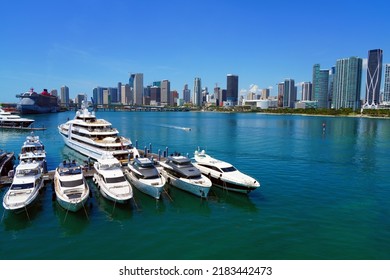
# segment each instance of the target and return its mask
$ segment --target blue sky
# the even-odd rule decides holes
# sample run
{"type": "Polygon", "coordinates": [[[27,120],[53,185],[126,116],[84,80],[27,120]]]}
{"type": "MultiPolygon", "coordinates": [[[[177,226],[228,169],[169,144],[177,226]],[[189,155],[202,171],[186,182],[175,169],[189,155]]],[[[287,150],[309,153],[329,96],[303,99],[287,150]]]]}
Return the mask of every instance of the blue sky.
{"type": "Polygon", "coordinates": [[[160,1],[108,0],[24,1],[5,1],[1,5],[2,15],[0,19],[0,102],[17,102],[15,95],[34,87],[38,92],[44,88],[59,90],[62,85],[69,86],[71,98],[80,93],[87,93],[90,97],[94,86],[116,86],[118,82],[126,83],[130,73],[144,73],[144,85],[163,79],[171,80],[171,90],[177,89],[181,97],[185,82],[192,90],[194,77],[200,77],[211,92],[215,83],[225,89],[227,74],[239,74],[239,88],[245,90],[254,84],[261,88],[274,87],[270,95],[276,95],[276,84],[286,78],[294,78],[296,83],[312,80],[312,65],[319,62],[322,68],[328,68],[334,65],[337,59],[352,56],[367,58],[368,49],[382,48],[384,52],[384,63],[390,63],[387,53],[390,49],[390,31],[389,8],[385,1],[374,0],[370,1],[276,1],[236,0],[160,1]]]}

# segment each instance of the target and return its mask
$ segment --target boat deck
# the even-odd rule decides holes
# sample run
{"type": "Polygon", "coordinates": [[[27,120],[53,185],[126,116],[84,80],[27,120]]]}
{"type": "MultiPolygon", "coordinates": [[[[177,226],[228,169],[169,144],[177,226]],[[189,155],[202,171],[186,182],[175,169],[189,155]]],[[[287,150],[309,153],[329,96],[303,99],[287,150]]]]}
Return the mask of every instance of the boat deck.
{"type": "Polygon", "coordinates": [[[46,130],[46,128],[44,127],[18,127],[2,126],[0,124],[0,129],[6,129],[19,130],[36,131],[46,130]]]}

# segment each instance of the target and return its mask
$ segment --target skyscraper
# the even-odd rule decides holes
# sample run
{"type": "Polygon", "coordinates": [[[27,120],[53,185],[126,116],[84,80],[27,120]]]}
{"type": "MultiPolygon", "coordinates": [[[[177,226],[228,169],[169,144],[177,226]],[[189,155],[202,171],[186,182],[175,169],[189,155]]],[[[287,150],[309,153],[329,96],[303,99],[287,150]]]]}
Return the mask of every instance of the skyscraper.
{"type": "Polygon", "coordinates": [[[382,67],[383,51],[380,49],[377,49],[368,51],[368,59],[366,85],[366,95],[364,107],[375,107],[379,104],[380,100],[380,91],[382,71],[382,67]]]}
{"type": "Polygon", "coordinates": [[[60,95],[61,105],[67,107],[69,106],[69,88],[65,85],[61,87],[61,91],[60,95]]]}
{"type": "Polygon", "coordinates": [[[227,102],[231,103],[233,106],[238,104],[238,76],[236,75],[228,74],[227,77],[227,102]]]}
{"type": "Polygon", "coordinates": [[[186,84],[184,85],[183,94],[183,99],[185,103],[190,103],[190,99],[191,101],[190,96],[191,92],[189,88],[188,89],[188,84],[186,84]]]}
{"type": "Polygon", "coordinates": [[[130,88],[132,88],[133,98],[133,104],[139,105],[143,105],[143,93],[144,89],[143,84],[143,74],[141,73],[135,73],[130,75],[129,82],[130,88]]]}
{"type": "Polygon", "coordinates": [[[193,101],[193,105],[196,106],[202,106],[202,96],[201,79],[197,77],[196,77],[194,81],[194,86],[193,101]]]}
{"type": "Polygon", "coordinates": [[[261,99],[263,100],[267,100],[269,97],[270,93],[270,89],[268,88],[264,89],[262,89],[261,94],[261,99]]]}
{"type": "Polygon", "coordinates": [[[329,96],[328,98],[329,88],[328,90],[329,84],[329,70],[327,69],[320,69],[320,64],[315,64],[313,67],[312,95],[312,99],[309,100],[314,100],[318,102],[317,104],[318,108],[329,108],[328,104],[329,96]]]}
{"type": "Polygon", "coordinates": [[[341,59],[337,60],[334,80],[333,103],[333,108],[337,109],[344,108],[351,108],[355,110],[360,108],[361,81],[362,73],[362,59],[357,57],[351,57],[349,58],[341,59]]]}
{"type": "Polygon", "coordinates": [[[304,82],[302,85],[302,99],[300,99],[304,101],[308,101],[312,100],[312,83],[310,82],[304,82]]]}
{"type": "Polygon", "coordinates": [[[280,83],[278,83],[278,107],[283,107],[284,90],[284,88],[285,84],[282,82],[280,83]]]}
{"type": "Polygon", "coordinates": [[[385,66],[384,87],[384,92],[383,101],[386,102],[390,102],[390,64],[386,64],[385,66]]]}
{"type": "Polygon", "coordinates": [[[161,81],[161,104],[164,105],[168,105],[170,106],[174,104],[171,104],[170,91],[170,81],[168,80],[165,80],[161,81]]]}
{"type": "Polygon", "coordinates": [[[283,102],[283,107],[288,108],[294,108],[295,104],[296,99],[297,100],[296,96],[296,92],[295,81],[292,79],[286,79],[284,82],[283,102]]]}

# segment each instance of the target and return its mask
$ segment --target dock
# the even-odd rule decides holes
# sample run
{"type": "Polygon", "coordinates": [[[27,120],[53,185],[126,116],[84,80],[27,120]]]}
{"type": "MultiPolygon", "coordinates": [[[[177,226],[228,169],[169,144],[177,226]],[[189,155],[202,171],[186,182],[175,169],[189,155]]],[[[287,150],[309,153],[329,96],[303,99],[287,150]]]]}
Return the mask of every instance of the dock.
{"type": "MultiPolygon", "coordinates": [[[[147,149],[142,150],[138,149],[139,153],[141,157],[144,157],[153,158],[154,161],[158,161],[159,159],[162,161],[164,160],[166,155],[167,155],[168,150],[164,151],[163,155],[159,155],[154,153],[150,153],[147,149]]],[[[9,186],[12,182],[13,178],[8,176],[1,176],[0,179],[0,189],[4,187],[9,186]]],[[[84,177],[87,178],[91,178],[95,172],[94,166],[90,165],[90,167],[84,167],[83,172],[84,177]]],[[[54,176],[55,170],[51,170],[44,173],[43,174],[43,178],[45,182],[46,183],[54,180],[54,176]]],[[[122,171],[128,170],[127,164],[124,166],[122,166],[122,171]]]]}

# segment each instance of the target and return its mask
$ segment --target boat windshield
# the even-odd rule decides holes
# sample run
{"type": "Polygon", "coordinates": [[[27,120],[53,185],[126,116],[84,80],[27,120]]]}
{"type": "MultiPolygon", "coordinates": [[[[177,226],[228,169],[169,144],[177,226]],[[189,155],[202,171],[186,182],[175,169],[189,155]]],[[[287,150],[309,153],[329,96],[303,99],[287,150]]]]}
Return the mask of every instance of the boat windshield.
{"type": "Polygon", "coordinates": [[[83,184],[83,180],[81,179],[77,179],[79,180],[67,181],[59,181],[61,182],[61,186],[67,188],[79,186],[83,184]]]}
{"type": "Polygon", "coordinates": [[[12,190],[17,190],[28,189],[33,188],[34,184],[32,183],[25,183],[23,184],[12,184],[10,188],[12,190]]]}
{"type": "Polygon", "coordinates": [[[20,169],[22,170],[17,170],[16,175],[18,177],[30,176],[34,176],[38,174],[38,170],[36,169],[20,169]]]}
{"type": "Polygon", "coordinates": [[[223,172],[232,172],[237,170],[235,167],[231,166],[230,167],[222,168],[221,168],[223,172]]]}
{"type": "Polygon", "coordinates": [[[123,177],[125,176],[121,176],[119,177],[107,177],[106,180],[107,183],[121,183],[126,181],[127,180],[123,177]]]}

